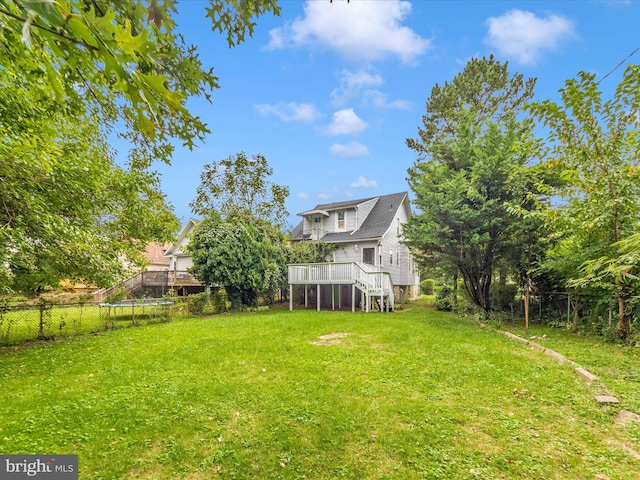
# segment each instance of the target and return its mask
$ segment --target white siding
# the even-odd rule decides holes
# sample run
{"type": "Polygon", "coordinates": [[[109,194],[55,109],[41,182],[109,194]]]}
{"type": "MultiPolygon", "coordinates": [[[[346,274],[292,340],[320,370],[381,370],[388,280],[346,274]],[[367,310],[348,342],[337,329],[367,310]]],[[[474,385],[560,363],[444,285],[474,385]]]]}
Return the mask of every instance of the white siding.
{"type": "Polygon", "coordinates": [[[185,271],[193,266],[193,262],[191,257],[186,255],[177,255],[175,259],[175,269],[173,270],[181,271],[185,271]]]}
{"type": "Polygon", "coordinates": [[[398,210],[388,230],[382,238],[383,262],[383,269],[391,274],[394,285],[415,285],[419,283],[414,272],[413,263],[408,247],[402,243],[402,226],[408,219],[409,205],[408,207],[408,197],[398,210]],[[393,264],[390,263],[389,255],[393,250],[393,264]],[[400,235],[397,234],[400,230],[400,235]]]}
{"type": "Polygon", "coordinates": [[[376,249],[374,257],[375,261],[375,265],[378,265],[378,250],[376,241],[369,241],[367,242],[346,243],[339,246],[334,255],[335,262],[354,262],[363,263],[363,248],[374,248],[376,249]]]}

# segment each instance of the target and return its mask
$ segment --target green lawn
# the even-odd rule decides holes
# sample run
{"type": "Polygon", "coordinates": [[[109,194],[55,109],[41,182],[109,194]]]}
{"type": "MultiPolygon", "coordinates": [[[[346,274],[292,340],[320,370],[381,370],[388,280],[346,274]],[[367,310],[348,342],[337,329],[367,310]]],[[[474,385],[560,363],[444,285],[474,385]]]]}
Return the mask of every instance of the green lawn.
{"type": "MultiPolygon", "coordinates": [[[[0,349],[0,452],[5,453],[78,453],[81,479],[137,478],[142,479],[270,478],[347,479],[383,478],[470,479],[639,479],[640,426],[615,427],[612,420],[618,409],[598,407],[593,398],[594,391],[565,365],[468,320],[413,304],[408,310],[394,314],[299,311],[276,311],[244,315],[227,315],[104,332],[97,336],[78,337],[59,342],[0,349]],[[320,336],[334,333],[349,334],[322,342],[320,336]]],[[[619,349],[601,357],[614,369],[631,349],[619,349]]],[[[552,346],[561,353],[563,344],[579,349],[570,337],[552,346]]],[[[625,393],[616,391],[627,409],[625,393]]],[[[591,369],[586,356],[582,366],[591,369]]]]}

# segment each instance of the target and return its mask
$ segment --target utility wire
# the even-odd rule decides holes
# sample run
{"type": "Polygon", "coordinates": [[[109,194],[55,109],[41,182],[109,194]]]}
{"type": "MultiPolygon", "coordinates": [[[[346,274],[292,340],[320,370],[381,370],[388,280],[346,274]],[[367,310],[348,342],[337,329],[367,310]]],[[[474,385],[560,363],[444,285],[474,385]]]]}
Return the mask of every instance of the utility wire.
{"type": "Polygon", "coordinates": [[[598,85],[609,76],[622,65],[631,57],[640,50],[640,47],[638,47],[620,62],[611,70],[600,79],[597,83],[597,85],[598,85]]]}

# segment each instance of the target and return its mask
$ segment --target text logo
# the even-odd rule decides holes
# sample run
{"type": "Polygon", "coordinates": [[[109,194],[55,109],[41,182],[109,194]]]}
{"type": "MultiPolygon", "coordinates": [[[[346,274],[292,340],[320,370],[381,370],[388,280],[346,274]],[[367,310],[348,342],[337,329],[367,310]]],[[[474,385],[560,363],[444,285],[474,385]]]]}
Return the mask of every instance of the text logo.
{"type": "Polygon", "coordinates": [[[0,478],[8,480],[38,479],[47,480],[78,480],[78,455],[0,455],[0,478]]]}

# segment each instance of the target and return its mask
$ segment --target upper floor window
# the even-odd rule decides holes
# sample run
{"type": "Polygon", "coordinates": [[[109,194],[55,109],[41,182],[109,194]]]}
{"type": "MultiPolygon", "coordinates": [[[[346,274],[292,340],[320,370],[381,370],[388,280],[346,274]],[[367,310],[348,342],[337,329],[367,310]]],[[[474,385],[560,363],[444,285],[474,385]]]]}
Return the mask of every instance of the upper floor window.
{"type": "Polygon", "coordinates": [[[389,264],[392,265],[393,265],[393,249],[390,249],[389,264]]]}
{"type": "Polygon", "coordinates": [[[336,212],[336,229],[337,231],[341,231],[346,230],[346,212],[344,211],[340,211],[336,212]]]}

